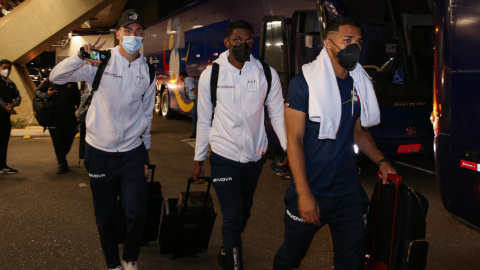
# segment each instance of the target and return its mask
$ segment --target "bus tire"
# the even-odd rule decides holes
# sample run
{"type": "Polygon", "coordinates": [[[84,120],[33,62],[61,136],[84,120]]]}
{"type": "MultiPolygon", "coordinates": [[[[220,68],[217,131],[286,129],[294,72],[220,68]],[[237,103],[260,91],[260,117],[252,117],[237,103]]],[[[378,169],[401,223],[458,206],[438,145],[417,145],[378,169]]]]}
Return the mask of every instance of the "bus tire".
{"type": "Polygon", "coordinates": [[[168,90],[166,89],[162,92],[161,99],[161,112],[162,116],[166,119],[172,119],[175,117],[176,113],[169,108],[169,103],[168,90]]]}
{"type": "Polygon", "coordinates": [[[155,101],[154,110],[157,115],[161,116],[162,114],[161,101],[162,103],[162,94],[156,94],[155,97],[155,101]]]}

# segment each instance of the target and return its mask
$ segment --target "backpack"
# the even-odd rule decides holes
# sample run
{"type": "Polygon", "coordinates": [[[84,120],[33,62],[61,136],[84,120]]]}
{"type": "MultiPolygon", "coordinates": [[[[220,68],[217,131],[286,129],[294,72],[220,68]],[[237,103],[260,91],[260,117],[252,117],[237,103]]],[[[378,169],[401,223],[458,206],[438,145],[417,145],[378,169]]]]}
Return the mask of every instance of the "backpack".
{"type": "MultiPolygon", "coordinates": [[[[49,98],[41,98],[35,97],[32,102],[33,112],[37,121],[39,125],[44,127],[45,132],[46,128],[52,124],[54,117],[54,99],[53,97],[49,98]]],[[[50,87],[54,84],[50,82],[50,87]]]]}
{"type": "MultiPolygon", "coordinates": [[[[212,68],[211,78],[210,85],[211,98],[212,106],[212,110],[211,123],[210,125],[211,127],[213,122],[215,109],[217,102],[217,87],[218,83],[219,67],[220,67],[218,63],[213,63],[212,68]]],[[[261,62],[263,67],[264,73],[267,80],[268,87],[264,102],[264,107],[271,88],[272,80],[272,74],[269,65],[265,63],[261,62]]]]}
{"type": "MultiPolygon", "coordinates": [[[[106,61],[102,61],[98,67],[92,86],[92,88],[88,96],[85,98],[82,97],[82,101],[80,105],[79,106],[77,113],[77,118],[84,121],[86,119],[86,115],[90,106],[95,91],[97,91],[103,74],[106,67],[110,58],[111,53],[109,49],[107,54],[107,59],[106,61]]],[[[149,66],[150,84],[148,85],[151,85],[155,79],[155,67],[147,62],[148,68],[149,66]]],[[[143,100],[143,95],[142,98],[143,100]]]]}

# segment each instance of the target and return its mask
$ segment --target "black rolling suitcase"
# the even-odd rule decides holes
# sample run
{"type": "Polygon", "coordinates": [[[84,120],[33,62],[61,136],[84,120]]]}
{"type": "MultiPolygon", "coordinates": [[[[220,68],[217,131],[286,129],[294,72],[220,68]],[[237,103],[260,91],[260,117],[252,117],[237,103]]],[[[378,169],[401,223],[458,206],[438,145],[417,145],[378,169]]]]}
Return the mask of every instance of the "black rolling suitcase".
{"type": "MultiPolygon", "coordinates": [[[[159,228],[163,201],[164,201],[161,190],[161,186],[160,182],[154,181],[155,165],[148,165],[148,169],[151,170],[151,181],[147,183],[147,218],[144,230],[142,241],[145,246],[149,242],[157,241],[158,237],[159,228]]],[[[127,231],[127,220],[123,210],[121,194],[117,203],[116,213],[117,237],[119,244],[123,243],[125,239],[127,231]]]]}
{"type": "Polygon", "coordinates": [[[194,181],[192,178],[188,179],[188,183],[186,192],[181,194],[179,199],[165,199],[161,223],[159,245],[162,254],[171,254],[173,258],[184,256],[191,256],[196,257],[198,253],[206,252],[214,223],[217,215],[213,203],[212,196],[210,195],[211,177],[204,177],[205,181],[208,182],[207,192],[190,192],[190,186],[194,181]]]}
{"type": "Polygon", "coordinates": [[[377,173],[380,180],[375,186],[370,205],[367,220],[369,234],[367,244],[367,251],[365,263],[365,270],[423,270],[426,266],[427,253],[429,244],[425,238],[426,232],[426,217],[429,205],[427,200],[424,196],[410,188],[402,184],[402,179],[399,175],[388,174],[388,185],[381,184],[381,172],[377,173]]]}

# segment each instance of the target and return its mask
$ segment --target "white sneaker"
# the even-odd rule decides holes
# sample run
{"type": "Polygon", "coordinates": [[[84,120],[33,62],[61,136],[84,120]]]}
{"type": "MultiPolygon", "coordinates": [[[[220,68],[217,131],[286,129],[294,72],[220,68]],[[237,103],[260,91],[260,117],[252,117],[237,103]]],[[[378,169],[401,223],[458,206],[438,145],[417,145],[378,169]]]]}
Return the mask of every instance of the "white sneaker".
{"type": "Polygon", "coordinates": [[[127,262],[123,260],[121,261],[123,269],[124,270],[137,270],[137,262],[135,261],[127,262]]]}
{"type": "Polygon", "coordinates": [[[118,266],[114,269],[108,269],[111,270],[122,270],[122,267],[120,266],[118,266]]]}

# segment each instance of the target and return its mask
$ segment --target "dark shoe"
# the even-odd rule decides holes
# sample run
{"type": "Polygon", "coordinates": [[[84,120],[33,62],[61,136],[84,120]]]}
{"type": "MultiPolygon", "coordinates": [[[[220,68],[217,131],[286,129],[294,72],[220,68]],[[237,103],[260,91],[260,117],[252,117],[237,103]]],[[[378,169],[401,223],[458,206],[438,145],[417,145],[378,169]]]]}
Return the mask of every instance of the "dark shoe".
{"type": "Polygon", "coordinates": [[[190,137],[188,138],[196,138],[196,133],[192,133],[190,137]]]}
{"type": "Polygon", "coordinates": [[[0,169],[0,173],[7,174],[17,174],[18,172],[18,171],[7,166],[3,167],[5,168],[0,169]]]}
{"type": "Polygon", "coordinates": [[[217,260],[219,264],[222,268],[222,270],[228,270],[227,266],[226,255],[225,250],[224,252],[223,245],[220,250],[218,255],[217,260]]]}
{"type": "Polygon", "coordinates": [[[57,170],[56,174],[63,174],[70,171],[71,170],[67,167],[62,167],[62,166],[57,170]]]}

